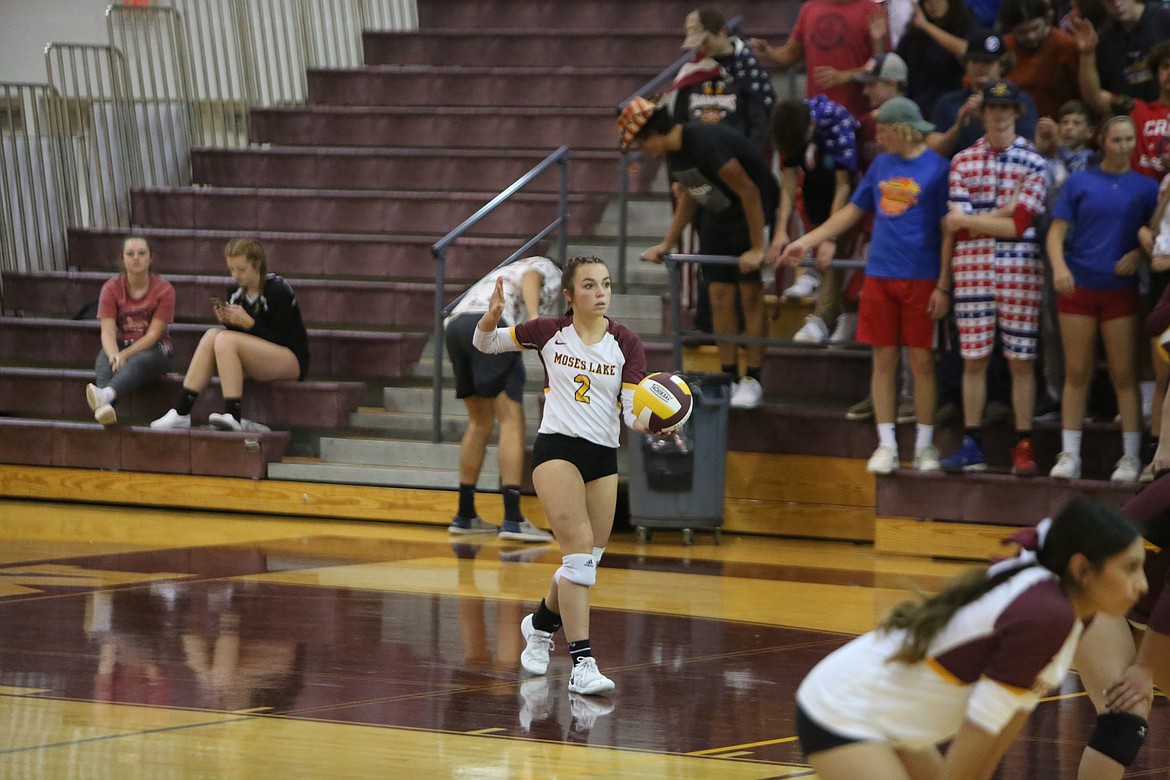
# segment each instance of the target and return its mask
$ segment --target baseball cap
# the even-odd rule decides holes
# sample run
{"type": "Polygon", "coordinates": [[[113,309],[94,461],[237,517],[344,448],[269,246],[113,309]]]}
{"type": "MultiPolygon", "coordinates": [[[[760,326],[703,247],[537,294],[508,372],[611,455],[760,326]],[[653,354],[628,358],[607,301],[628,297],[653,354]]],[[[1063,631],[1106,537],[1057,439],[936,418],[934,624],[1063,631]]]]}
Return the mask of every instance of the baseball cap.
{"type": "Polygon", "coordinates": [[[967,45],[966,58],[981,61],[994,61],[1000,59],[1004,53],[1004,43],[1000,35],[994,32],[983,30],[978,30],[970,33],[967,38],[967,45]]]}
{"type": "Polygon", "coordinates": [[[878,108],[876,114],[876,121],[881,124],[905,124],[924,133],[930,132],[935,129],[935,125],[923,119],[919,106],[912,100],[906,97],[898,96],[887,101],[878,108]]]}
{"type": "Polygon", "coordinates": [[[908,68],[906,63],[898,54],[890,52],[872,57],[867,61],[863,71],[853,75],[852,80],[863,83],[870,83],[880,80],[894,81],[904,83],[908,80],[908,68]]]}
{"type": "Polygon", "coordinates": [[[658,107],[655,102],[643,97],[635,97],[621,111],[616,121],[616,125],[620,136],[619,150],[623,152],[627,151],[634,138],[645,125],[658,107]]]}
{"type": "Polygon", "coordinates": [[[724,24],[723,16],[713,9],[693,10],[686,16],[685,24],[686,36],[682,45],[681,49],[692,49],[705,43],[712,33],[718,33],[724,24]]]}
{"type": "Polygon", "coordinates": [[[1014,82],[1003,80],[997,80],[984,87],[983,94],[983,105],[1017,105],[1021,104],[1020,88],[1014,82]]]}

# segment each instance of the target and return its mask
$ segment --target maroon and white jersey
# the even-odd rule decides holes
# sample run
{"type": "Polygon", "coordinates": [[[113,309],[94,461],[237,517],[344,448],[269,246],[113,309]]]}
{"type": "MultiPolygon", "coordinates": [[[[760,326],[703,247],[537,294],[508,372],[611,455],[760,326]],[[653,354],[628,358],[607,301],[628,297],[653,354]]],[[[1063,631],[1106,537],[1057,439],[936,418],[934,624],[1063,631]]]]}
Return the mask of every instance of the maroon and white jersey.
{"type": "Polygon", "coordinates": [[[615,448],[619,446],[621,419],[633,427],[633,390],[646,374],[646,364],[643,346],[638,336],[623,325],[610,320],[605,334],[597,344],[585,345],[574,328],[572,315],[558,317],[541,317],[511,328],[498,328],[489,334],[476,329],[472,342],[479,350],[490,353],[514,351],[524,348],[538,350],[545,370],[545,403],[539,433],[553,433],[582,438],[600,445],[615,448]]]}
{"type": "Polygon", "coordinates": [[[1061,683],[1069,668],[1083,627],[1055,574],[1037,565],[1021,571],[959,610],[931,642],[924,660],[911,664],[890,660],[900,649],[906,632],[877,630],[861,636],[823,659],[807,676],[797,692],[797,702],[809,716],[835,733],[862,740],[879,740],[910,749],[920,749],[952,738],[967,719],[991,734],[998,734],[1017,712],[1030,712],[1044,694],[1061,683]]]}

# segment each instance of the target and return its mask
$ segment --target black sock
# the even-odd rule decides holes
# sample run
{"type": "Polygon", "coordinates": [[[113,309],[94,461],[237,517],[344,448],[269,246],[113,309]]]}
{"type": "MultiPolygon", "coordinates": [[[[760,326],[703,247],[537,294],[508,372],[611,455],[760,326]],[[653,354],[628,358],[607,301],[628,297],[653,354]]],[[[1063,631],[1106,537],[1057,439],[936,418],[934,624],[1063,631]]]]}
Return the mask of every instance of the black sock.
{"type": "Polygon", "coordinates": [[[520,485],[506,485],[502,486],[504,509],[504,520],[511,522],[520,522],[524,519],[520,509],[520,485]]]}
{"type": "Polygon", "coordinates": [[[180,396],[175,408],[176,413],[184,416],[189,415],[194,404],[200,393],[183,387],[181,391],[180,396]]]}
{"type": "Polygon", "coordinates": [[[581,658],[592,657],[590,640],[588,638],[573,642],[569,642],[568,644],[574,668],[581,658]]]}
{"type": "Polygon", "coordinates": [[[548,608],[543,598],[536,611],[533,615],[532,625],[536,629],[550,633],[554,633],[560,629],[563,625],[561,615],[548,608]]]}
{"type": "Polygon", "coordinates": [[[722,365],[721,368],[722,373],[727,374],[733,377],[738,378],[738,366],[735,364],[731,364],[729,365],[722,365]]]}
{"type": "Polygon", "coordinates": [[[459,501],[457,515],[462,518],[470,520],[477,515],[475,505],[475,494],[476,486],[472,484],[459,483],[459,501]]]}
{"type": "Polygon", "coordinates": [[[975,427],[965,427],[964,430],[965,435],[971,438],[977,445],[982,446],[982,428],[977,426],[975,427]]]}
{"type": "Polygon", "coordinates": [[[1014,444],[1018,445],[1022,440],[1026,439],[1030,439],[1032,435],[1032,429],[1026,430],[1016,430],[1014,444]]]}
{"type": "Polygon", "coordinates": [[[225,398],[224,401],[225,414],[231,415],[238,421],[242,421],[241,404],[241,398],[225,398]]]}
{"type": "Polygon", "coordinates": [[[762,367],[750,367],[750,366],[746,368],[746,375],[756,380],[757,381],[761,381],[762,367]]]}

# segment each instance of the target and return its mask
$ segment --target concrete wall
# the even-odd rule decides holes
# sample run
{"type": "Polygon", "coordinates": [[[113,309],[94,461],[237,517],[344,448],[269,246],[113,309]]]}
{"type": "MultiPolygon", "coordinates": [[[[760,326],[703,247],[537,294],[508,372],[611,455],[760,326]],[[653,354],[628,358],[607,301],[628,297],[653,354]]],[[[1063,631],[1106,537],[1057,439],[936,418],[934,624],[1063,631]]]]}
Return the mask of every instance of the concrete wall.
{"type": "Polygon", "coordinates": [[[45,45],[49,42],[105,44],[107,40],[105,10],[109,4],[108,0],[0,0],[0,82],[28,82],[43,83],[47,81],[44,54],[45,45]]]}

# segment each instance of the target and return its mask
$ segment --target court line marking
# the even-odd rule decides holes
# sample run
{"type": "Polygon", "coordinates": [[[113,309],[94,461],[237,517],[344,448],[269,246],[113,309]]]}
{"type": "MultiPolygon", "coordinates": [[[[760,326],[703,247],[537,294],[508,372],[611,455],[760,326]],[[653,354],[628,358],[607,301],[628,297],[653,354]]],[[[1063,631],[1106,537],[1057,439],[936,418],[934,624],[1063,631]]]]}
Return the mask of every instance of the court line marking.
{"type": "Polygon", "coordinates": [[[750,748],[788,743],[797,740],[796,736],[787,737],[728,746],[707,749],[699,751],[692,751],[684,754],[694,756],[711,755],[733,751],[743,750],[750,748]]]}
{"type": "Polygon", "coordinates": [[[45,743],[16,748],[0,749],[0,755],[10,755],[28,752],[75,746],[127,738],[133,738],[151,735],[211,726],[226,725],[250,721],[254,718],[226,718],[213,721],[201,722],[128,732],[123,732],[51,743],[45,743]]]}

